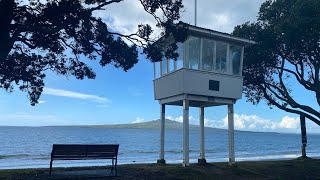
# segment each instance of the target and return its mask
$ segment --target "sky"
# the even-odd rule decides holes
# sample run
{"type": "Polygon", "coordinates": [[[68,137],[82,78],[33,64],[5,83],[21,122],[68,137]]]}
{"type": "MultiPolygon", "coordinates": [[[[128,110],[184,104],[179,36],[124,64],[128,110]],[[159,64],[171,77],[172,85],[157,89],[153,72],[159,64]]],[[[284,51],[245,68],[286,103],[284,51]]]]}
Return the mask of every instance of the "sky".
{"type": "MultiPolygon", "coordinates": [[[[37,126],[60,125],[89,125],[131,123],[144,122],[160,118],[160,107],[158,102],[154,100],[153,87],[153,65],[140,53],[139,63],[127,72],[117,69],[111,65],[103,68],[99,66],[97,62],[90,62],[84,58],[96,71],[97,75],[96,80],[77,80],[72,77],[59,76],[50,72],[45,79],[46,86],[37,106],[31,106],[26,94],[16,89],[10,94],[0,88],[0,126],[37,126]]],[[[261,4],[265,0],[233,0],[232,2],[223,0],[198,0],[197,26],[224,32],[231,33],[234,27],[248,21],[255,21],[261,4]]],[[[299,116],[273,108],[272,110],[264,101],[257,105],[251,105],[244,97],[235,104],[235,129],[252,131],[300,133],[299,116]]],[[[145,13],[138,1],[128,0],[110,6],[94,15],[101,17],[113,29],[122,33],[131,33],[137,31],[137,25],[143,23],[155,24],[152,17],[145,13]]],[[[227,106],[205,108],[205,125],[209,127],[222,128],[227,129],[227,106]]],[[[183,0],[185,8],[181,20],[188,23],[194,24],[194,0],[183,0]]],[[[166,119],[182,122],[182,107],[172,106],[166,106],[166,119]]],[[[199,108],[190,108],[190,123],[199,125],[199,108]]],[[[320,128],[307,120],[307,131],[313,133],[319,132],[320,128]]],[[[312,106],[316,105],[311,96],[304,96],[300,99],[312,106]]],[[[298,95],[303,89],[294,86],[298,95]]]]}

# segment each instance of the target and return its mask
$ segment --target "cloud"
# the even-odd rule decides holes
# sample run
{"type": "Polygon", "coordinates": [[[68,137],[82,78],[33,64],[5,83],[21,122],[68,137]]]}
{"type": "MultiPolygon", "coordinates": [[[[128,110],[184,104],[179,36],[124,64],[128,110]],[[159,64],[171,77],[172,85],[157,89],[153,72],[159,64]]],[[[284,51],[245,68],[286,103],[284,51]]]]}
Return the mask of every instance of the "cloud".
{"type": "MultiPolygon", "coordinates": [[[[280,122],[275,120],[271,120],[262,118],[256,115],[252,115],[240,114],[242,115],[235,114],[234,117],[234,123],[235,129],[243,130],[256,131],[280,131],[295,130],[299,128],[300,127],[299,122],[300,122],[298,117],[296,118],[291,117],[287,116],[283,117],[280,122]]],[[[223,120],[223,124],[222,128],[227,128],[228,126],[228,116],[226,116],[223,120]]]]}
{"type": "Polygon", "coordinates": [[[279,127],[284,128],[299,128],[300,126],[300,121],[299,117],[294,118],[292,117],[285,116],[279,124],[279,127]]]}
{"type": "Polygon", "coordinates": [[[141,123],[145,121],[143,118],[137,117],[135,121],[131,122],[134,123],[141,123]]]}
{"type": "Polygon", "coordinates": [[[143,7],[139,2],[130,0],[129,1],[125,1],[118,3],[116,3],[106,6],[104,11],[96,11],[93,15],[97,17],[101,17],[103,21],[107,24],[111,31],[114,31],[125,34],[131,34],[137,32],[139,23],[140,24],[149,24],[155,27],[155,23],[156,23],[154,19],[151,15],[146,12],[145,12],[143,7]]]}
{"type": "Polygon", "coordinates": [[[214,123],[215,125],[214,121],[210,120],[206,118],[204,120],[204,126],[207,127],[214,127],[214,123]]]}
{"type": "Polygon", "coordinates": [[[165,118],[169,120],[173,120],[172,121],[175,119],[171,116],[166,116],[165,118]]]}
{"type": "MultiPolygon", "coordinates": [[[[198,1],[197,22],[198,26],[228,33],[232,32],[235,26],[239,25],[248,21],[255,21],[259,11],[260,5],[266,0],[240,0],[229,2],[231,1],[219,0],[214,1],[198,1]]],[[[150,24],[154,29],[153,37],[158,37],[160,33],[160,29],[156,28],[156,23],[153,17],[149,14],[145,12],[143,6],[139,2],[130,0],[116,3],[106,6],[106,10],[94,12],[94,16],[101,17],[111,30],[121,33],[128,34],[135,33],[138,29],[138,24],[150,24]]],[[[181,13],[181,21],[192,24],[194,24],[194,0],[183,0],[184,8],[181,13]]],[[[162,16],[158,11],[157,15],[162,16]]]]}
{"type": "Polygon", "coordinates": [[[213,18],[215,22],[216,20],[217,24],[222,25],[220,26],[227,25],[229,22],[229,17],[227,15],[223,14],[216,14],[218,15],[214,15],[213,18]]]}
{"type": "MultiPolygon", "coordinates": [[[[265,0],[254,0],[256,1],[248,0],[240,0],[232,1],[218,0],[213,1],[198,1],[197,22],[198,26],[228,33],[232,32],[235,26],[244,23],[248,21],[255,21],[258,14],[259,9],[261,5],[265,0]]],[[[194,0],[186,0],[183,2],[185,6],[185,11],[182,15],[182,21],[192,24],[194,24],[194,0]]]]}
{"type": "Polygon", "coordinates": [[[38,101],[39,104],[43,104],[47,102],[45,101],[39,100],[41,101],[38,101]]]}
{"type": "MultiPolygon", "coordinates": [[[[181,116],[174,118],[170,116],[166,116],[166,120],[167,119],[174,121],[181,122],[182,124],[183,120],[183,116],[181,116]]],[[[198,120],[193,117],[194,116],[189,116],[189,123],[192,124],[199,124],[198,120]]]]}
{"type": "MultiPolygon", "coordinates": [[[[287,116],[283,117],[280,121],[274,120],[265,119],[256,115],[248,115],[244,114],[238,115],[240,114],[235,114],[234,117],[234,125],[235,129],[240,130],[250,131],[269,132],[296,132],[299,130],[300,126],[300,122],[299,117],[291,117],[287,116]]],[[[228,115],[224,118],[219,120],[213,120],[205,118],[204,121],[204,125],[207,127],[226,129],[228,128],[228,115]]],[[[180,116],[175,118],[171,116],[166,116],[166,119],[173,120],[179,122],[183,122],[183,116],[180,116]]],[[[198,125],[199,123],[199,119],[192,116],[190,116],[189,119],[190,124],[194,124],[198,125]]]]}
{"type": "Polygon", "coordinates": [[[100,103],[104,104],[106,103],[110,103],[112,102],[108,99],[104,97],[102,97],[95,95],[87,94],[71,91],[59,89],[49,88],[44,88],[44,90],[43,94],[51,95],[56,96],[72,98],[76,99],[89,100],[100,103]]]}

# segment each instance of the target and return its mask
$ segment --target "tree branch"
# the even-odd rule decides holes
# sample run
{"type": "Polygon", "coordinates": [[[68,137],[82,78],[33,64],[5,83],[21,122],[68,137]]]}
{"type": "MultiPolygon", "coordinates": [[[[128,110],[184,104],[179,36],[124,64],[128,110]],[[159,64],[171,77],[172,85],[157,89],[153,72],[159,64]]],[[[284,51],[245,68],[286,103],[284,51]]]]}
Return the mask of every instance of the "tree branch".
{"type": "Polygon", "coordinates": [[[34,49],[38,47],[34,45],[27,41],[27,39],[21,37],[17,37],[17,41],[19,41],[23,43],[28,46],[28,47],[34,49]]]}
{"type": "Polygon", "coordinates": [[[320,121],[316,118],[304,112],[298,110],[290,109],[281,105],[273,99],[267,94],[266,89],[265,87],[261,86],[260,88],[262,89],[264,93],[264,97],[272,104],[279,108],[280,109],[285,111],[288,112],[301,115],[306,117],[317,124],[318,125],[320,126],[320,121]]]}
{"type": "Polygon", "coordinates": [[[320,84],[319,79],[320,71],[319,73],[320,69],[318,62],[315,66],[315,82],[314,82],[316,89],[316,97],[318,105],[320,105],[320,84]]]}
{"type": "Polygon", "coordinates": [[[124,0],[111,0],[103,3],[102,3],[96,7],[90,8],[89,11],[92,11],[90,12],[97,10],[102,10],[103,7],[110,4],[114,3],[118,3],[124,0]]]}
{"type": "Polygon", "coordinates": [[[298,82],[302,85],[307,89],[312,91],[316,91],[316,88],[314,87],[312,87],[312,83],[310,83],[307,81],[303,79],[302,74],[298,73],[295,72],[289,69],[282,67],[280,67],[274,66],[274,68],[280,70],[278,71],[282,70],[291,74],[294,75],[294,76],[298,82]]]}
{"type": "Polygon", "coordinates": [[[285,59],[282,58],[281,71],[280,69],[279,76],[279,81],[283,92],[283,96],[288,100],[286,101],[290,106],[299,108],[303,110],[320,118],[320,113],[312,108],[308,106],[304,105],[302,105],[296,102],[290,95],[283,81],[283,75],[284,69],[285,59]]]}
{"type": "Polygon", "coordinates": [[[145,11],[154,17],[154,19],[158,22],[156,23],[161,24],[161,22],[162,22],[160,18],[153,13],[149,11],[147,7],[142,1],[143,0],[139,0],[145,11]]]}
{"type": "MultiPolygon", "coordinates": [[[[143,40],[147,40],[145,39],[140,37],[136,34],[132,34],[128,35],[123,34],[114,32],[109,32],[110,34],[117,35],[121,37],[125,38],[134,44],[135,44],[140,47],[145,47],[147,44],[142,41],[143,40]],[[141,45],[137,45],[138,42],[141,45]],[[139,39],[137,38],[141,38],[142,40],[139,39]]],[[[150,40],[149,41],[150,43],[150,40]]]]}
{"type": "MultiPolygon", "coordinates": [[[[272,90],[271,86],[272,87],[278,90],[279,91],[278,87],[276,86],[274,86],[268,83],[265,84],[269,86],[266,86],[267,89],[279,99],[285,102],[288,100],[286,99],[283,97],[282,97],[277,93],[273,90],[272,90]]],[[[281,91],[280,94],[282,94],[281,91]]]]}

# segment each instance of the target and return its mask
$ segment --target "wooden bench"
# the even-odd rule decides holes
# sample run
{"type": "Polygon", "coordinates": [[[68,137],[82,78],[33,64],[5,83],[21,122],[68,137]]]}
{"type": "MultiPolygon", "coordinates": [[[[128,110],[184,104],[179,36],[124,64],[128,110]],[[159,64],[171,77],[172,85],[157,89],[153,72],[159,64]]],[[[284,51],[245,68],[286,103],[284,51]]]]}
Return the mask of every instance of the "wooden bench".
{"type": "Polygon", "coordinates": [[[53,160],[83,160],[104,159],[111,159],[112,161],[111,173],[113,173],[116,177],[117,175],[117,159],[119,144],[99,144],[95,145],[85,144],[53,144],[53,146],[51,156],[50,167],[50,171],[49,175],[53,174],[52,173],[52,164],[53,160]]]}

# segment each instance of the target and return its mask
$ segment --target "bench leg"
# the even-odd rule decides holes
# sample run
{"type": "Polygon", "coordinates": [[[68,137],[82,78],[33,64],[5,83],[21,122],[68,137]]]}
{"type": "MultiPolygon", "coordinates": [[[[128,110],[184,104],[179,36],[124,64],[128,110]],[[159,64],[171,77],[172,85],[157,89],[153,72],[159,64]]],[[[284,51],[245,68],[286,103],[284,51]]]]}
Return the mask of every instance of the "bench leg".
{"type": "Polygon", "coordinates": [[[52,173],[52,160],[51,158],[50,165],[50,169],[49,174],[51,177],[52,173]]]}
{"type": "Polygon", "coordinates": [[[115,176],[117,176],[117,157],[115,160],[115,176]]]}
{"type": "Polygon", "coordinates": [[[111,173],[109,174],[114,174],[112,175],[117,176],[117,159],[112,159],[111,173]]]}
{"type": "Polygon", "coordinates": [[[112,163],[111,172],[115,171],[114,170],[114,159],[112,159],[112,163]]]}

